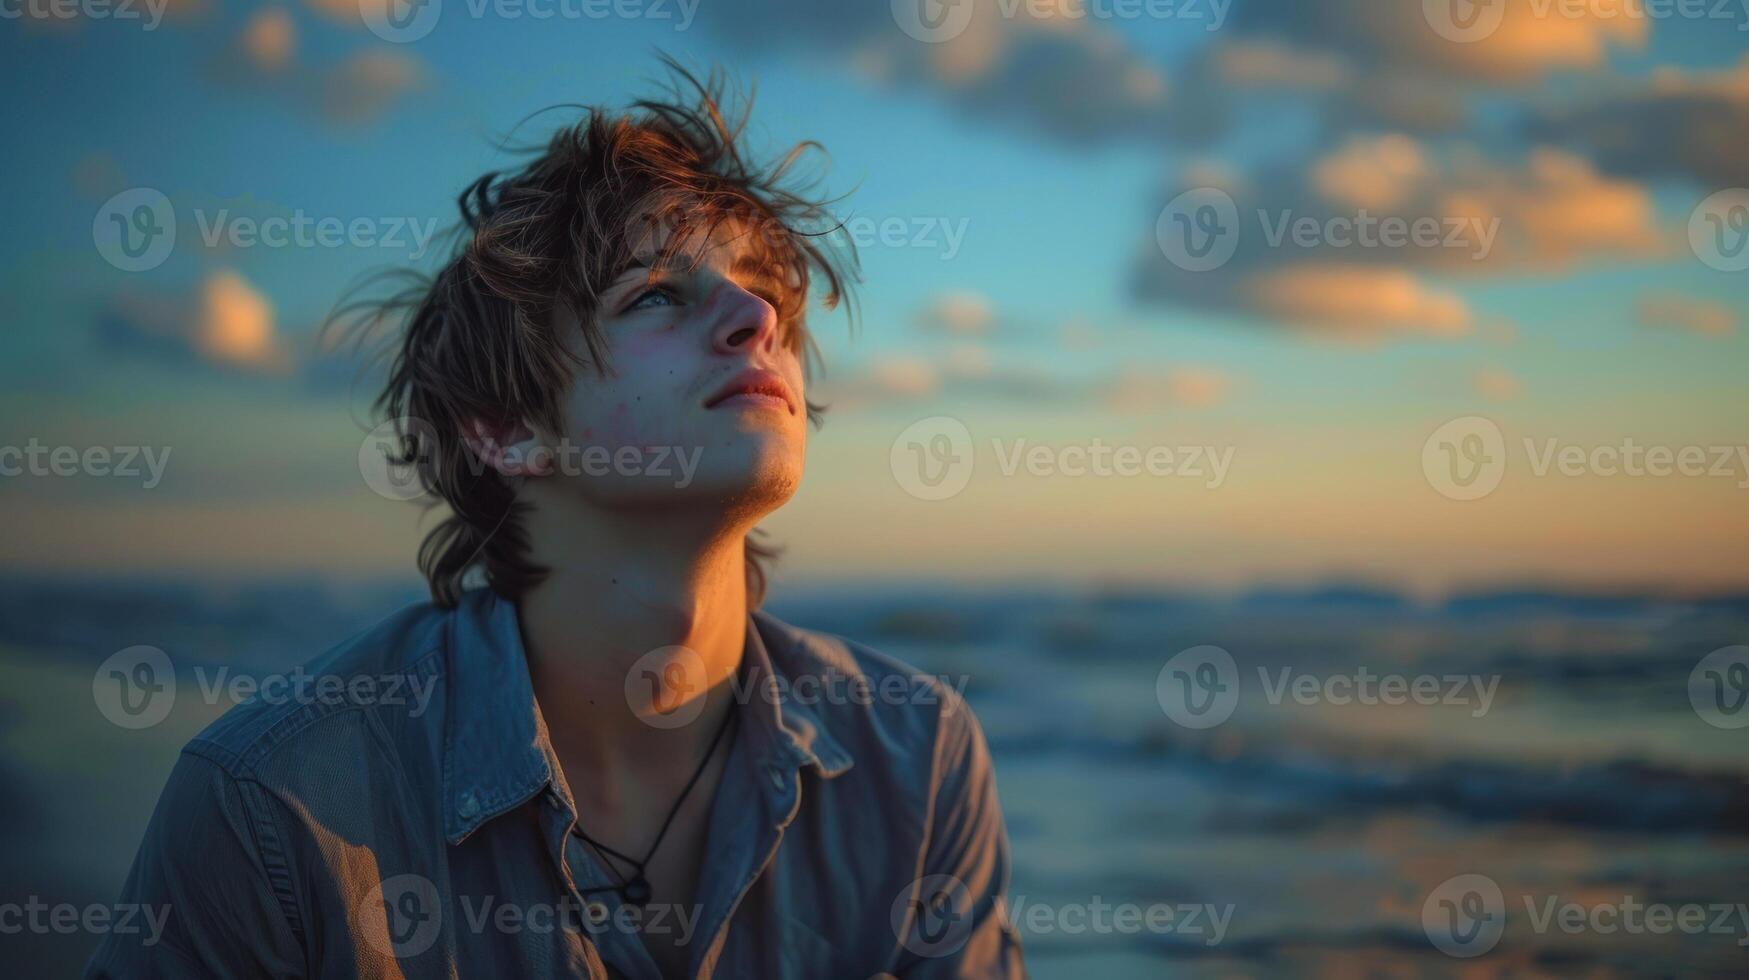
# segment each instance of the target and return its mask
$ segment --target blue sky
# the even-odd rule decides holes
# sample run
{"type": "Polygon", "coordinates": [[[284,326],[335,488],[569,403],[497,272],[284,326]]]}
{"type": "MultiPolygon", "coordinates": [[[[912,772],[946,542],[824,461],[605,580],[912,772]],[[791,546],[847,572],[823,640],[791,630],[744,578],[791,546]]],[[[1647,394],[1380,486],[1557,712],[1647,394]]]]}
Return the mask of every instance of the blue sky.
{"type": "MultiPolygon", "coordinates": [[[[847,218],[902,223],[906,244],[862,248],[861,332],[852,344],[838,315],[816,319],[839,409],[815,440],[803,494],[770,525],[791,546],[786,573],[1244,582],[1343,575],[1437,588],[1519,578],[1710,587],[1749,584],[1749,563],[1721,543],[1743,535],[1743,474],[1719,477],[1548,476],[1516,464],[1486,500],[1455,501],[1431,488],[1421,460],[1428,434],[1450,419],[1483,414],[1515,444],[1742,446],[1745,278],[1697,255],[1686,231],[1698,205],[1749,180],[1748,16],[1725,21],[1562,19],[1513,2],[1495,35],[1459,45],[1392,7],[1340,0],[1306,23],[1287,2],[1235,2],[1217,31],[1206,20],[1045,17],[975,0],[966,33],[933,45],[908,37],[885,2],[825,9],[789,1],[703,3],[684,32],[671,20],[469,16],[466,0],[450,0],[430,36],[399,45],[368,31],[351,0],[261,6],[210,0],[158,26],[86,19],[0,24],[13,190],[0,255],[9,330],[0,339],[5,443],[174,446],[163,483],[147,491],[118,479],[4,477],[0,495],[20,529],[0,551],[7,566],[99,571],[394,573],[410,570],[416,515],[369,492],[355,463],[363,408],[314,351],[313,330],[358,274],[413,260],[407,247],[204,248],[197,225],[219,213],[447,225],[463,184],[511,161],[493,146],[530,112],[566,102],[618,106],[653,90],[659,51],[757,83],[753,143],[770,150],[814,138],[831,152],[826,179],[847,218]],[[1500,246],[1486,263],[1425,251],[1269,247],[1248,227],[1233,261],[1208,274],[1172,268],[1155,233],[1163,205],[1191,188],[1217,188],[1251,211],[1497,219],[1500,246]],[[1216,489],[1181,480],[1001,476],[982,447],[977,477],[953,500],[919,501],[890,471],[890,448],[913,421],[945,415],[965,423],[977,442],[1231,446],[1233,474],[1216,489]],[[93,237],[106,200],[130,187],[159,190],[176,210],[178,242],[162,265],[132,273],[108,263],[93,237]]],[[[532,140],[567,115],[549,112],[516,130],[532,140]]]]}

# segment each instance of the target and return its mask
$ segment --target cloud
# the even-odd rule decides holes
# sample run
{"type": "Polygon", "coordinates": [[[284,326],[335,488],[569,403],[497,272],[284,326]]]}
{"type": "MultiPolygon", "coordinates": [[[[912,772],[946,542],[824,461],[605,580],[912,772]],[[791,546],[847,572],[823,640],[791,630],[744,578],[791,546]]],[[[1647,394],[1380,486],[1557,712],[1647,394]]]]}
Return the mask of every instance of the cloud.
{"type": "MultiPolygon", "coordinates": [[[[1268,39],[1311,54],[1346,57],[1368,76],[1382,70],[1494,84],[1518,85],[1536,81],[1552,71],[1603,68],[1612,49],[1642,47],[1649,32],[1647,21],[1620,10],[1589,7],[1573,16],[1563,5],[1542,0],[1495,0],[1503,5],[1498,25],[1473,40],[1452,40],[1438,30],[1444,10],[1438,2],[1378,2],[1374,0],[1332,0],[1311,4],[1296,0],[1255,0],[1237,5],[1230,22],[1235,37],[1268,39]]],[[[1449,0],[1455,6],[1469,0],[1449,0]]]]}
{"type": "Polygon", "coordinates": [[[296,45],[296,31],[289,13],[281,7],[262,10],[253,15],[244,29],[240,42],[243,55],[256,71],[266,74],[282,72],[291,65],[296,45]]]}
{"type": "Polygon", "coordinates": [[[1168,84],[1158,65],[1136,51],[1120,33],[1085,18],[1038,16],[1037,4],[1017,4],[1015,17],[1004,17],[998,4],[981,0],[972,5],[965,28],[942,43],[924,43],[903,33],[886,2],[826,4],[813,0],[752,0],[746,3],[701,5],[697,20],[738,50],[750,52],[800,52],[852,67],[875,82],[897,86],[925,85],[955,107],[1055,140],[1074,143],[1160,138],[1168,132],[1168,84]]]}
{"type": "Polygon", "coordinates": [[[1650,194],[1638,184],[1599,175],[1585,160],[1560,150],[1536,149],[1513,163],[1488,159],[1472,147],[1439,148],[1403,134],[1358,136],[1304,166],[1278,165],[1246,177],[1215,169],[1194,169],[1168,190],[1155,247],[1143,251],[1133,282],[1138,300],[1259,317],[1282,325],[1348,337],[1398,335],[1455,336],[1469,331],[1474,318],[1461,298],[1424,280],[1429,275],[1458,278],[1549,274],[1588,259],[1641,259],[1665,253],[1670,238],[1658,228],[1650,194]],[[1198,267],[1173,250],[1173,235],[1196,235],[1171,208],[1192,206],[1218,191],[1230,197],[1232,227],[1219,228],[1231,247],[1231,257],[1208,268],[1198,267]]]}
{"type": "Polygon", "coordinates": [[[1529,138],[1574,147],[1587,153],[1608,173],[1643,179],[1675,177],[1693,180],[1710,189],[1749,185],[1749,54],[1733,68],[1711,72],[1688,72],[1672,67],[1585,99],[1576,106],[1541,110],[1526,127],[1529,138]]]}
{"type": "Polygon", "coordinates": [[[153,357],[159,360],[248,373],[287,374],[293,366],[289,352],[277,332],[271,302],[234,271],[220,269],[206,276],[192,297],[134,293],[119,294],[99,318],[96,337],[106,350],[153,357]]]}
{"type": "Polygon", "coordinates": [[[1517,378],[1506,371],[1496,368],[1485,368],[1475,372],[1472,378],[1472,384],[1477,393],[1485,398],[1496,401],[1505,401],[1515,399],[1520,393],[1523,387],[1517,378]]]}
{"type": "Polygon", "coordinates": [[[372,49],[354,54],[321,76],[320,106],[325,116],[337,123],[354,125],[374,120],[403,96],[425,86],[425,70],[411,56],[396,50],[372,49]]]}
{"type": "Polygon", "coordinates": [[[1417,334],[1446,337],[1466,334],[1471,326],[1471,313],[1460,297],[1432,289],[1404,269],[1317,264],[1308,264],[1264,272],[1242,283],[1240,297],[1253,311],[1341,338],[1366,339],[1386,334],[1417,334]]]}
{"type": "MultiPolygon", "coordinates": [[[[427,86],[429,73],[413,55],[399,48],[373,47],[354,51],[338,61],[323,65],[306,64],[298,58],[298,30],[289,12],[277,7],[260,11],[250,18],[231,46],[216,59],[211,69],[216,79],[231,87],[272,97],[338,126],[354,127],[375,121],[406,96],[427,86]]],[[[344,3],[339,6],[350,10],[357,21],[357,4],[344,3]]]]}
{"type": "Polygon", "coordinates": [[[1641,297],[1636,308],[1639,324],[1653,328],[1682,330],[1715,337],[1730,334],[1735,330],[1736,316],[1730,309],[1719,303],[1672,293],[1654,293],[1641,297]]]}
{"type": "Polygon", "coordinates": [[[1431,164],[1418,142],[1404,135],[1387,135],[1376,138],[1353,140],[1342,149],[1314,164],[1311,174],[1312,184],[1324,199],[1342,205],[1379,211],[1400,208],[1428,178],[1431,164]]]}
{"type": "Polygon", "coordinates": [[[994,312],[990,301],[982,295],[971,291],[957,291],[939,295],[919,314],[919,321],[925,328],[965,335],[979,335],[989,332],[994,322],[994,312]]]}
{"type": "Polygon", "coordinates": [[[1170,408],[1206,408],[1223,401],[1232,388],[1232,380],[1222,372],[1204,367],[1183,367],[1162,371],[1124,371],[1111,380],[1105,389],[1103,401],[1111,409],[1122,412],[1140,412],[1170,408]]]}
{"type": "Polygon", "coordinates": [[[1065,404],[1085,396],[1085,392],[1067,383],[1054,372],[1018,364],[994,364],[985,350],[960,344],[943,355],[912,353],[884,355],[841,374],[829,374],[820,380],[811,396],[817,395],[835,411],[859,411],[890,404],[912,403],[941,396],[981,398],[1026,405],[1065,404]]]}
{"type": "Polygon", "coordinates": [[[286,359],[275,335],[273,310],[268,300],[233,271],[221,270],[210,275],[202,285],[198,327],[193,337],[195,348],[205,357],[214,362],[254,370],[280,370],[286,365],[286,359]]]}
{"type": "Polygon", "coordinates": [[[1072,379],[1053,369],[1017,362],[994,364],[983,349],[962,344],[943,357],[912,353],[884,355],[841,376],[823,379],[811,397],[823,398],[833,411],[863,411],[890,405],[909,405],[941,398],[980,400],[1030,409],[1053,406],[1074,410],[1102,406],[1112,411],[1133,414],[1169,409],[1206,408],[1226,400],[1235,383],[1223,372],[1207,367],[1138,368],[1127,367],[1103,377],[1072,379]]]}

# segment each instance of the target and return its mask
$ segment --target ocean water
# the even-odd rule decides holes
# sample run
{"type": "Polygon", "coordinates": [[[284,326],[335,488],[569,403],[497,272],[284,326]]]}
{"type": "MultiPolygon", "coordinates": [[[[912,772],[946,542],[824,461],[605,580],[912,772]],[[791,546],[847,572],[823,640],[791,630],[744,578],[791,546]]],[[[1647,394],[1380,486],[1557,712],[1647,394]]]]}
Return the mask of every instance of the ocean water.
{"type": "MultiPolygon", "coordinates": [[[[1008,908],[1035,977],[1749,977],[1749,727],[1732,727],[1745,674],[1710,652],[1749,642],[1749,602],[1523,592],[1466,596],[1430,606],[1366,588],[1208,595],[1127,591],[839,587],[779,591],[769,608],[795,624],[851,636],[962,687],[994,754],[1014,860],[1008,908]]],[[[166,650],[181,670],[201,665],[259,674],[288,669],[419,594],[408,584],[344,588],[317,582],[213,585],[10,581],[0,593],[0,901],[111,902],[178,746],[222,709],[189,700],[155,728],[127,732],[107,723],[93,705],[92,670],[111,652],[143,642],[166,650]]],[[[76,934],[0,936],[10,959],[45,977],[75,972],[95,938],[76,934]]]]}

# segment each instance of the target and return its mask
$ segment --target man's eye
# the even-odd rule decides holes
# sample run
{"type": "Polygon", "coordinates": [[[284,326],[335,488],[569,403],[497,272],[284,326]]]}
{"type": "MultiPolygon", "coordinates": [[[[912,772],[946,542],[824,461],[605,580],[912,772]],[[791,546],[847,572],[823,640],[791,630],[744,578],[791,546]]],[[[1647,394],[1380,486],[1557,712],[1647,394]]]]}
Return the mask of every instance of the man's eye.
{"type": "Polygon", "coordinates": [[[624,308],[626,312],[639,309],[657,307],[678,304],[678,299],[672,290],[665,286],[656,286],[647,289],[641,293],[624,308]]]}

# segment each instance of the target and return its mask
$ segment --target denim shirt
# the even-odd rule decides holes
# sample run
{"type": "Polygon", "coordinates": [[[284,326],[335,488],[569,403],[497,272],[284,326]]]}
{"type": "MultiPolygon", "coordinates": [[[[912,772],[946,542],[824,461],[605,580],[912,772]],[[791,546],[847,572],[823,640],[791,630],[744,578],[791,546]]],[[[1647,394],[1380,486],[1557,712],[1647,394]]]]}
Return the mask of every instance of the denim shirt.
{"type": "Polygon", "coordinates": [[[985,741],[972,712],[949,685],[850,641],[792,627],[763,612],[750,612],[737,700],[741,714],[711,809],[694,906],[625,906],[609,887],[617,882],[570,832],[578,817],[532,690],[514,604],[477,589],[453,609],[414,605],[334,649],[305,668],[318,679],[306,697],[248,701],[228,712],[183,748],[125,883],[123,900],[170,912],[161,936],[109,934],[88,964],[87,977],[518,977],[659,978],[638,930],[681,930],[693,977],[1023,977],[1020,945],[1006,910],[1008,847],[985,741]]]}

